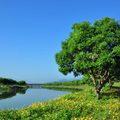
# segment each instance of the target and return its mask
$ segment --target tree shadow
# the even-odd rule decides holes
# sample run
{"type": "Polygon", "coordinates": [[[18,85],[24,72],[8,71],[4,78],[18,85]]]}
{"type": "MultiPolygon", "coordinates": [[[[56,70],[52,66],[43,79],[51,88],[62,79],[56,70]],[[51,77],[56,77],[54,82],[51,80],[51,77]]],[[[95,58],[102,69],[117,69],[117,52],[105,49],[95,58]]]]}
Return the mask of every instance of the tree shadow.
{"type": "Polygon", "coordinates": [[[114,86],[113,86],[110,88],[117,89],[118,89],[119,92],[120,88],[120,87],[114,86]]]}
{"type": "Polygon", "coordinates": [[[120,87],[114,86],[112,87],[110,88],[112,89],[108,89],[105,93],[101,93],[101,99],[106,99],[104,100],[114,98],[120,98],[120,87]]]}

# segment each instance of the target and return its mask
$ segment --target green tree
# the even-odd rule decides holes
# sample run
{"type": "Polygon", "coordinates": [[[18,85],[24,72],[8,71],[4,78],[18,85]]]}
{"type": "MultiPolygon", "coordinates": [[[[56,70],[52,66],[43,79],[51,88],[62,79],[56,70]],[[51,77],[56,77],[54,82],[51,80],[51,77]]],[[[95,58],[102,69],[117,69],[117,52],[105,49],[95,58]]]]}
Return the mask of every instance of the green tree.
{"type": "Polygon", "coordinates": [[[24,81],[18,81],[18,84],[21,85],[26,85],[28,84],[24,81]]]}
{"type": "Polygon", "coordinates": [[[96,20],[92,26],[90,22],[84,21],[80,23],[77,23],[73,24],[72,28],[73,32],[70,32],[69,38],[62,42],[62,50],[59,52],[55,54],[56,63],[59,65],[59,71],[66,75],[69,73],[73,72],[74,76],[85,75],[89,75],[93,81],[93,83],[95,87],[95,92],[97,96],[98,100],[100,97],[100,92],[107,82],[110,82],[120,78],[120,74],[119,76],[120,70],[120,26],[119,21],[114,21],[116,20],[108,17],[104,17],[103,19],[97,21],[96,20]]]}

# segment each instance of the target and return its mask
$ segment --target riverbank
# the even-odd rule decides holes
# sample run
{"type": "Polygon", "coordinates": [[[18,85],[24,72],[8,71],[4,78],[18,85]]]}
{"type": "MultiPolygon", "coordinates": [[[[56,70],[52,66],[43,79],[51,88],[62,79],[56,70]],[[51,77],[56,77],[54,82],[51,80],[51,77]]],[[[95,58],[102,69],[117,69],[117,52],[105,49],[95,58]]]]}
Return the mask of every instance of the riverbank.
{"type": "Polygon", "coordinates": [[[15,80],[8,78],[4,78],[0,77],[0,90],[7,90],[11,89],[18,88],[24,89],[25,87],[25,89],[28,88],[27,83],[26,82],[22,80],[23,81],[18,81],[18,82],[15,80]]]}
{"type": "Polygon", "coordinates": [[[0,119],[15,119],[13,120],[21,119],[28,120],[32,119],[39,120],[60,120],[58,119],[67,120],[86,120],[84,119],[94,120],[98,119],[100,120],[107,119],[105,120],[111,119],[109,120],[116,119],[120,119],[120,98],[119,100],[120,94],[117,89],[113,89],[109,90],[108,88],[103,89],[104,93],[101,95],[101,99],[99,100],[97,100],[96,96],[94,93],[94,87],[88,86],[89,85],[85,85],[80,87],[85,89],[78,91],[80,92],[71,93],[55,99],[53,100],[46,101],[45,103],[41,103],[37,102],[25,108],[17,109],[13,110],[11,109],[5,110],[1,110],[0,113],[0,119]]]}
{"type": "Polygon", "coordinates": [[[0,91],[3,90],[7,90],[17,88],[25,89],[29,87],[26,85],[0,85],[0,91]]]}
{"type": "Polygon", "coordinates": [[[59,86],[53,85],[41,85],[42,88],[53,88],[66,89],[70,89],[83,90],[89,90],[95,87],[92,86],[86,85],[76,85],[78,86],[72,85],[67,86],[65,85],[57,85],[59,86]],[[88,87],[87,88],[87,86],[88,86],[88,87]]]}
{"type": "MultiPolygon", "coordinates": [[[[86,91],[87,90],[94,89],[94,86],[91,86],[87,84],[83,85],[49,85],[45,84],[40,86],[43,88],[52,88],[65,89],[72,89],[81,90],[85,90],[86,91]]],[[[117,86],[119,88],[116,88],[120,90],[120,81],[119,83],[115,83],[113,84],[113,88],[117,86]]],[[[110,85],[108,83],[105,88],[110,85]]],[[[103,89],[104,89],[104,88],[103,87],[103,89]]]]}

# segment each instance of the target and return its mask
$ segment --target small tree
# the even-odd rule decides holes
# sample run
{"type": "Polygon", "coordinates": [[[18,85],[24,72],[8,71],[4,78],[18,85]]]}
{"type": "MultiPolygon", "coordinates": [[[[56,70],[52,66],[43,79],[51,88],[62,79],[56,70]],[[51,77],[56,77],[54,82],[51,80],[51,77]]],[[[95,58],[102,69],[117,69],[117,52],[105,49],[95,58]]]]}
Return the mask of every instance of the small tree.
{"type": "Polygon", "coordinates": [[[99,99],[101,90],[105,85],[108,82],[113,81],[116,79],[120,79],[120,74],[119,76],[120,70],[120,27],[119,22],[114,19],[108,18],[110,17],[106,17],[102,19],[97,21],[92,25],[87,21],[82,22],[80,23],[76,23],[72,26],[73,32],[70,33],[69,38],[62,42],[62,50],[59,52],[55,54],[56,63],[59,65],[59,71],[66,75],[69,73],[73,72],[74,76],[83,75],[89,74],[89,75],[93,81],[93,83],[95,87],[95,93],[97,94],[97,98],[99,99]]]}
{"type": "Polygon", "coordinates": [[[24,81],[18,81],[18,84],[21,85],[26,85],[28,84],[24,81]]]}

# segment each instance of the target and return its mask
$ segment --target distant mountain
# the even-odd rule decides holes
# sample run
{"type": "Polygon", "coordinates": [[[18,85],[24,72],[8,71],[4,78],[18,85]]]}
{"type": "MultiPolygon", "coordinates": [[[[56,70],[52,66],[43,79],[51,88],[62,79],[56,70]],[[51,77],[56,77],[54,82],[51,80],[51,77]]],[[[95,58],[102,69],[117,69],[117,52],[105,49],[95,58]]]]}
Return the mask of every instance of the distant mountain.
{"type": "Polygon", "coordinates": [[[73,79],[69,80],[71,79],[68,80],[66,79],[62,79],[55,82],[64,82],[73,81],[73,79]]]}
{"type": "Polygon", "coordinates": [[[63,79],[61,79],[57,81],[53,81],[56,82],[66,82],[71,80],[63,79]]]}
{"type": "MultiPolygon", "coordinates": [[[[66,82],[75,80],[77,79],[68,79],[70,80],[64,79],[62,79],[55,82],[66,82]]],[[[81,80],[82,79],[82,75],[81,77],[76,80],[81,80]]]]}

